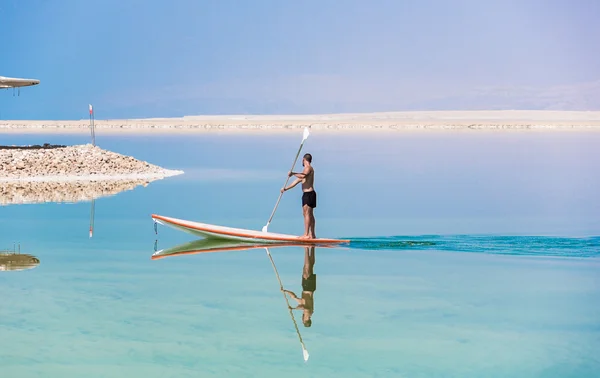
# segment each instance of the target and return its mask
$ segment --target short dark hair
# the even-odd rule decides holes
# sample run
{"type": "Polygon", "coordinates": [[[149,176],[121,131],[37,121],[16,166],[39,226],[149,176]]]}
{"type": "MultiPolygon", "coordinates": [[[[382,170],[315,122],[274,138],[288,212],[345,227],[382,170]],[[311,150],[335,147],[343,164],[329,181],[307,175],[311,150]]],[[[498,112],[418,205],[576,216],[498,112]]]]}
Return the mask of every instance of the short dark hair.
{"type": "Polygon", "coordinates": [[[306,159],[310,164],[312,161],[312,155],[310,153],[306,153],[304,156],[305,161],[306,159]]]}

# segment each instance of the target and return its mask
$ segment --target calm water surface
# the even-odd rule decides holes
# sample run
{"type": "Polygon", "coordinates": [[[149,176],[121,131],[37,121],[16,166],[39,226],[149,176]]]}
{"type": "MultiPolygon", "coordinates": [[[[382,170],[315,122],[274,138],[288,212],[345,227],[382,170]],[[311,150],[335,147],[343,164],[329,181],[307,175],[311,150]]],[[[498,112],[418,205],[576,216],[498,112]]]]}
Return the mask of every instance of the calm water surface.
{"type": "MultiPolygon", "coordinates": [[[[350,238],[353,242],[343,248],[315,248],[313,268],[317,278],[311,327],[302,325],[302,312],[294,309],[292,319],[271,262],[264,249],[203,253],[188,247],[187,253],[153,256],[158,251],[172,251],[196,238],[160,225],[155,235],[151,213],[229,226],[260,230],[268,219],[300,141],[300,132],[287,135],[97,136],[99,146],[186,173],[93,202],[73,203],[0,206],[0,249],[12,249],[14,243],[41,261],[36,268],[18,271],[0,271],[0,337],[0,377],[11,377],[231,377],[598,377],[600,373],[600,179],[600,133],[430,133],[365,136],[312,133],[303,150],[313,153],[318,197],[317,236],[350,238]],[[305,363],[295,321],[310,358],[305,363]],[[94,236],[88,236],[92,208],[94,212],[94,236]]],[[[301,296],[305,249],[296,247],[269,249],[284,288],[301,296]]],[[[269,231],[297,234],[303,233],[299,189],[285,193],[269,231]]],[[[87,143],[86,136],[1,135],[2,143],[87,143]]]]}

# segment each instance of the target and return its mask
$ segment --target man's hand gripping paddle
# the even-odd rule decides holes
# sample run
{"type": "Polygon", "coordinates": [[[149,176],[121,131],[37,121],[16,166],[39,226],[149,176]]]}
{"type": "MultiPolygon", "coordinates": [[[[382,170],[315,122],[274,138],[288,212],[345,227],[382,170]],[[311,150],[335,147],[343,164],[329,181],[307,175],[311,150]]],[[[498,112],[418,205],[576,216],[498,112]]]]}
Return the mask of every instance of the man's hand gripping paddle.
{"type": "MultiPolygon", "coordinates": [[[[303,138],[291,168],[290,171],[293,171],[295,165],[302,148],[305,141],[308,137],[309,135],[309,131],[308,127],[305,127],[304,130],[303,134],[303,138]]],[[[267,232],[268,228],[269,225],[273,217],[283,194],[283,192],[281,192],[275,206],[269,219],[266,225],[262,228],[262,232],[267,232]]],[[[290,178],[290,176],[288,176],[284,185],[284,187],[288,185],[287,184],[290,178]]]]}

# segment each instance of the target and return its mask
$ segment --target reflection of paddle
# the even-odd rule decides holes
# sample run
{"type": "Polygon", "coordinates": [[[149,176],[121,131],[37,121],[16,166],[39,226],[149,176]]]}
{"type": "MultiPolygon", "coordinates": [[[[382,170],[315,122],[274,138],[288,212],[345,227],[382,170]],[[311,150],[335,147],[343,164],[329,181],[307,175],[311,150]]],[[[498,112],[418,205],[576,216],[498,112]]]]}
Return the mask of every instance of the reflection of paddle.
{"type": "MultiPolygon", "coordinates": [[[[309,135],[309,131],[307,127],[305,127],[304,130],[303,134],[303,138],[299,148],[298,151],[291,168],[290,171],[293,171],[293,169],[295,165],[302,148],[305,141],[308,137],[309,135]]],[[[263,232],[267,232],[268,227],[274,215],[279,203],[283,193],[281,192],[275,206],[269,219],[267,223],[262,229],[263,232]]],[[[287,186],[290,176],[288,176],[285,182],[284,187],[287,186]]]]}
{"type": "Polygon", "coordinates": [[[95,211],[95,199],[92,199],[90,214],[90,223],[89,234],[89,238],[92,238],[93,234],[94,225],[95,211]]]}
{"type": "Polygon", "coordinates": [[[294,316],[293,315],[291,307],[289,304],[287,297],[283,291],[283,286],[282,284],[275,265],[271,255],[268,248],[265,247],[266,252],[270,259],[278,280],[280,285],[280,288],[286,301],[288,308],[296,329],[303,351],[303,355],[304,361],[307,361],[309,357],[309,353],[306,349],[301,336],[294,316]]]}

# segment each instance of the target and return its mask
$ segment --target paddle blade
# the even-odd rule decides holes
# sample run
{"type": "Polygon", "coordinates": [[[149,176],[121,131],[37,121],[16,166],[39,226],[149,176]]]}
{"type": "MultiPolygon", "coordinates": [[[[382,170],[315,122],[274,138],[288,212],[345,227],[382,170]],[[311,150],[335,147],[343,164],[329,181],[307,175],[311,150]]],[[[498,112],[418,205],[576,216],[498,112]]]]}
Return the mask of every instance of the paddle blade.
{"type": "Polygon", "coordinates": [[[304,129],[303,136],[303,140],[306,140],[307,139],[309,135],[309,131],[308,127],[305,127],[304,129]]]}
{"type": "Polygon", "coordinates": [[[262,232],[267,232],[268,226],[268,222],[264,227],[263,225],[262,232]]]}
{"type": "Polygon", "coordinates": [[[303,353],[304,361],[307,361],[309,357],[309,354],[307,350],[305,349],[303,349],[303,353]]]}

